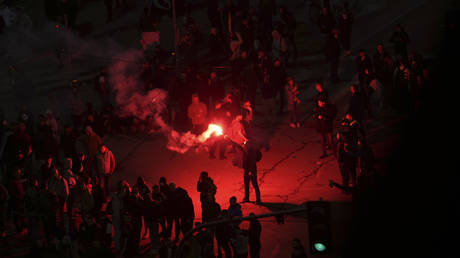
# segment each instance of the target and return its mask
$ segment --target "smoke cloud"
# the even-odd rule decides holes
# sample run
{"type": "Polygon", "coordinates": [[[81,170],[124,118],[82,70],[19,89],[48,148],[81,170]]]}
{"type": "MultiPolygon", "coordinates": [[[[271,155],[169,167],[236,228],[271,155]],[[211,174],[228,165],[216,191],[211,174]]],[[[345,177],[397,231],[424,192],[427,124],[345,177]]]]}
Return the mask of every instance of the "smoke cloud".
{"type": "Polygon", "coordinates": [[[137,62],[120,61],[126,59],[133,59],[142,60],[143,56],[142,52],[135,50],[129,50],[118,57],[119,61],[114,62],[109,69],[109,75],[111,84],[116,92],[115,99],[119,108],[119,116],[124,117],[129,116],[136,117],[143,120],[150,116],[152,117],[159,128],[156,132],[161,132],[169,140],[166,146],[169,150],[184,154],[191,149],[204,147],[213,141],[210,137],[215,134],[216,129],[212,127],[204,133],[200,135],[196,135],[190,132],[181,133],[173,128],[165,121],[168,112],[167,108],[168,92],[159,88],[155,88],[145,93],[143,87],[142,83],[139,79],[138,75],[140,68],[137,62]]]}

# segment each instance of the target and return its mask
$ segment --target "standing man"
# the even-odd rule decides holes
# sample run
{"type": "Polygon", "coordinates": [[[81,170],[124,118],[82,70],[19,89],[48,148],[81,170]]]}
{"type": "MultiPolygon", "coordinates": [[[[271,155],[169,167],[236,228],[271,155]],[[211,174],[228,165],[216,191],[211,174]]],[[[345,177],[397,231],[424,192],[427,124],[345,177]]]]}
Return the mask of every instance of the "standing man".
{"type": "Polygon", "coordinates": [[[110,195],[109,184],[109,180],[115,169],[116,162],[113,153],[103,144],[101,144],[99,149],[99,153],[97,155],[97,166],[98,170],[97,171],[99,175],[99,176],[103,182],[103,193],[104,191],[106,197],[110,195]]]}
{"type": "Polygon", "coordinates": [[[351,49],[350,51],[351,46],[350,41],[351,41],[351,37],[353,20],[351,13],[344,11],[341,15],[339,19],[338,25],[339,33],[340,31],[342,45],[345,51],[345,56],[349,56],[351,53],[351,49]]]}
{"type": "Polygon", "coordinates": [[[372,67],[372,63],[371,59],[367,55],[364,49],[360,49],[359,51],[359,55],[356,59],[357,70],[358,72],[358,77],[361,90],[363,90],[365,85],[365,72],[366,68],[369,72],[373,71],[372,67]]]}
{"type": "Polygon", "coordinates": [[[79,140],[80,146],[83,150],[80,152],[84,153],[87,159],[89,173],[92,177],[96,175],[95,171],[96,167],[96,157],[98,150],[99,146],[103,143],[100,137],[93,131],[92,127],[88,125],[85,129],[85,134],[80,137],[79,140]]]}
{"type": "Polygon", "coordinates": [[[325,52],[326,58],[330,65],[330,78],[332,83],[336,83],[339,81],[338,74],[338,69],[340,58],[340,43],[337,29],[333,29],[332,32],[328,38],[326,42],[325,48],[325,52]]]}
{"type": "Polygon", "coordinates": [[[317,121],[317,131],[321,134],[323,149],[323,154],[319,158],[323,158],[327,157],[327,149],[333,150],[334,146],[332,139],[333,124],[335,117],[337,113],[337,108],[333,105],[323,100],[317,100],[317,106],[315,110],[314,116],[317,121]]]}
{"type": "Polygon", "coordinates": [[[249,202],[249,180],[252,184],[256,195],[256,204],[261,204],[261,196],[258,184],[257,173],[257,163],[261,158],[261,151],[256,148],[252,142],[246,142],[243,148],[243,158],[244,180],[245,194],[243,202],[249,202]]]}
{"type": "Polygon", "coordinates": [[[407,44],[410,42],[408,34],[405,31],[403,27],[399,24],[396,27],[396,31],[391,35],[390,41],[393,45],[394,51],[395,56],[402,59],[407,59],[407,44]]]}
{"type": "Polygon", "coordinates": [[[351,113],[347,113],[341,123],[341,130],[337,134],[337,158],[339,165],[340,170],[342,177],[342,186],[346,188],[356,186],[356,172],[358,152],[358,146],[362,140],[364,135],[362,129],[357,121],[353,118],[351,113]],[[351,185],[348,183],[351,176],[351,185]]]}
{"type": "Polygon", "coordinates": [[[197,135],[201,134],[202,132],[206,130],[207,107],[204,103],[199,100],[198,94],[193,94],[192,97],[192,103],[188,106],[188,110],[187,112],[188,116],[192,123],[192,132],[197,135]]]}
{"type": "Polygon", "coordinates": [[[214,71],[210,73],[210,76],[207,82],[208,84],[208,89],[210,93],[211,100],[210,103],[210,108],[214,108],[216,102],[223,100],[225,96],[225,89],[222,81],[218,79],[216,72],[214,72],[214,71]]]}
{"type": "MultiPolygon", "coordinates": [[[[252,218],[250,221],[249,232],[249,239],[248,243],[249,243],[250,258],[258,258],[260,257],[261,243],[260,239],[262,228],[261,229],[261,224],[256,218],[252,218]]],[[[255,216],[255,214],[250,212],[249,216],[255,216]]]]}
{"type": "Polygon", "coordinates": [[[284,88],[286,81],[286,72],[284,66],[282,66],[281,61],[278,59],[274,61],[274,64],[271,70],[271,74],[270,81],[272,85],[272,87],[275,91],[275,94],[280,96],[280,103],[279,114],[283,114],[285,101],[285,86],[284,88]]]}

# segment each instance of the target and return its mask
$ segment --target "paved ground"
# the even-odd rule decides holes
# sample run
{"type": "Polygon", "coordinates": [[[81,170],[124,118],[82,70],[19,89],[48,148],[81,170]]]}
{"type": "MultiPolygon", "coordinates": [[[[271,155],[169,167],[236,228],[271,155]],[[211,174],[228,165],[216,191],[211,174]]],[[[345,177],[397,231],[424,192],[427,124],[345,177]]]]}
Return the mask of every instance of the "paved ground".
{"type": "MultiPolygon", "coordinates": [[[[337,247],[331,257],[337,257],[349,234],[351,217],[350,196],[328,185],[330,179],[340,181],[337,164],[332,156],[320,161],[320,139],[313,127],[313,122],[310,118],[312,107],[311,99],[314,95],[313,80],[327,78],[327,65],[323,62],[317,28],[305,18],[304,9],[297,8],[295,12],[299,18],[298,39],[299,51],[301,55],[299,68],[288,70],[289,74],[301,82],[303,127],[299,129],[293,129],[287,126],[287,116],[281,116],[275,128],[258,128],[261,138],[270,142],[270,151],[264,152],[259,167],[259,180],[264,204],[259,206],[249,203],[243,205],[243,214],[262,213],[285,208],[295,207],[307,201],[322,199],[333,202],[333,226],[335,230],[334,241],[337,247]]],[[[61,70],[57,68],[52,46],[43,44],[32,53],[36,59],[26,61],[21,67],[17,87],[7,87],[5,69],[0,70],[2,84],[0,98],[8,116],[12,118],[20,103],[28,101],[36,113],[43,112],[47,105],[56,108],[63,118],[67,110],[58,108],[69,91],[66,84],[70,77],[85,80],[95,74],[95,69],[111,60],[93,57],[111,57],[113,53],[139,47],[139,35],[135,29],[141,4],[135,1],[135,13],[117,15],[114,24],[103,25],[102,2],[89,1],[87,8],[81,12],[81,22],[91,21],[93,25],[91,36],[83,39],[71,37],[79,44],[81,53],[73,64],[61,70]]],[[[194,201],[196,217],[199,221],[201,214],[199,196],[195,189],[199,173],[203,170],[208,171],[218,187],[216,198],[222,207],[227,207],[229,197],[235,195],[240,200],[243,196],[243,178],[241,170],[231,165],[231,154],[226,161],[209,160],[206,152],[179,154],[166,149],[166,139],[161,135],[114,135],[105,139],[117,158],[120,166],[112,182],[123,178],[133,183],[138,176],[143,176],[150,185],[158,182],[159,176],[165,176],[188,191],[194,201]]],[[[403,23],[413,40],[411,47],[420,51],[428,57],[435,57],[441,47],[436,37],[442,34],[441,25],[447,2],[430,0],[390,1],[375,1],[357,18],[353,36],[353,49],[366,48],[372,54],[378,41],[387,43],[395,24],[403,23]]],[[[308,241],[306,220],[302,213],[297,216],[287,216],[285,225],[278,225],[271,219],[263,219],[262,248],[262,257],[290,257],[290,242],[293,237],[299,237],[306,247],[308,241]]],[[[367,125],[370,141],[376,153],[379,170],[385,171],[387,161],[398,146],[401,134],[401,118],[396,115],[388,114],[367,125]]],[[[342,114],[346,108],[346,94],[349,82],[356,80],[353,56],[342,60],[340,76],[347,81],[336,85],[331,85],[326,81],[333,102],[337,103],[342,114]]],[[[167,36],[167,31],[172,25],[168,18],[161,23],[162,37],[162,46],[169,47],[173,38],[167,36]]],[[[97,101],[89,83],[82,88],[85,99],[97,101]]],[[[25,41],[22,46],[15,46],[13,53],[21,53],[29,45],[25,41]]],[[[198,19],[205,10],[199,9],[192,14],[198,19]]],[[[43,42],[42,38],[35,38],[35,42],[43,42]]],[[[40,15],[35,14],[36,19],[41,20],[40,15]]],[[[39,35],[50,35],[49,31],[39,35]]],[[[2,56],[2,66],[6,62],[2,56]]]]}

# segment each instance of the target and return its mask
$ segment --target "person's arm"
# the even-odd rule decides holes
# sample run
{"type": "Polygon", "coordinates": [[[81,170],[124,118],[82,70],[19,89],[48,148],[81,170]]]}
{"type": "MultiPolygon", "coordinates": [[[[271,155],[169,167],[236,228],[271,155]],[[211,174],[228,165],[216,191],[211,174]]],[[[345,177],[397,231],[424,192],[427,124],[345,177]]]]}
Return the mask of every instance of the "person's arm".
{"type": "Polygon", "coordinates": [[[110,172],[111,174],[114,173],[116,166],[116,161],[112,152],[110,150],[110,172]]]}

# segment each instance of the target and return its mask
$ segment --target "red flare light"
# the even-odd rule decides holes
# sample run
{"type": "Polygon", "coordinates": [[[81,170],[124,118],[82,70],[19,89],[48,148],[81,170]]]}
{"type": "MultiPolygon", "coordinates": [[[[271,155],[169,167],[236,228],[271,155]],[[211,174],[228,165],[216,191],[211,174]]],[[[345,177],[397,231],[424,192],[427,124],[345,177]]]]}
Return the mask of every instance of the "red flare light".
{"type": "Polygon", "coordinates": [[[198,139],[200,142],[204,142],[208,139],[213,135],[219,136],[223,135],[223,130],[221,126],[214,124],[209,124],[208,129],[200,135],[199,134],[198,139]]]}

